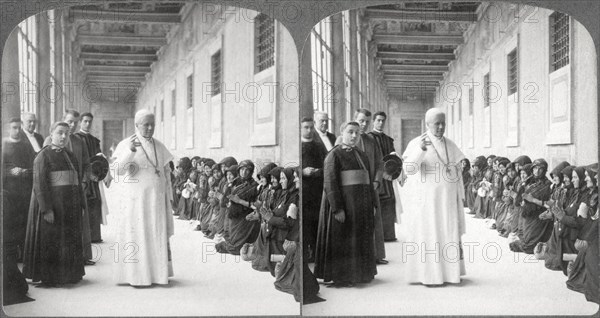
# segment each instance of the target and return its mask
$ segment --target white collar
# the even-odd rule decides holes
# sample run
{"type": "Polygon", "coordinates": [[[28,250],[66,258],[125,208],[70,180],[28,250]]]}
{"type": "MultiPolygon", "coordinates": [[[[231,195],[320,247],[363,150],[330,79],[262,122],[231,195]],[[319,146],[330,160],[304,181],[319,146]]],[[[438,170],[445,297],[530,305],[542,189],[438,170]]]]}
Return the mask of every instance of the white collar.
{"type": "Polygon", "coordinates": [[[317,129],[316,128],[317,133],[321,136],[327,136],[327,131],[324,132],[324,133],[317,129]]]}
{"type": "Polygon", "coordinates": [[[373,128],[373,131],[380,133],[385,133],[381,130],[379,130],[375,128],[373,128]]]}
{"type": "Polygon", "coordinates": [[[428,130],[427,133],[431,141],[436,140],[442,142],[444,141],[444,136],[440,137],[438,137],[434,135],[428,130]]]}
{"type": "Polygon", "coordinates": [[[154,142],[153,139],[153,137],[148,138],[144,137],[138,132],[136,130],[136,135],[138,139],[141,142],[145,142],[151,144],[154,142]]]}
{"type": "Polygon", "coordinates": [[[80,132],[86,134],[90,134],[90,132],[82,131],[84,130],[80,129],[80,132]]]}

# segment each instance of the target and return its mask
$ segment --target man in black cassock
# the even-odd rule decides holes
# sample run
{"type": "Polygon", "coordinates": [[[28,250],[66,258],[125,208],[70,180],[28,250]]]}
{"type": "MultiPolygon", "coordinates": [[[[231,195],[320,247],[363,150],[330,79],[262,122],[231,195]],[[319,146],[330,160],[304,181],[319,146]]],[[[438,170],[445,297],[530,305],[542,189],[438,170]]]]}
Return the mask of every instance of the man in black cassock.
{"type": "MultiPolygon", "coordinates": [[[[368,134],[367,130],[370,124],[372,114],[369,110],[363,108],[355,110],[354,119],[359,125],[360,137],[357,142],[357,148],[363,151],[369,159],[369,172],[373,175],[372,182],[373,189],[377,193],[381,185],[383,170],[383,159],[379,146],[373,137],[368,134]]],[[[374,229],[374,245],[377,265],[387,264],[384,242],[384,238],[381,211],[380,207],[379,196],[375,196],[373,205],[375,210],[374,229]]]]}
{"type": "Polygon", "coordinates": [[[303,245],[305,256],[310,263],[314,260],[314,251],[318,226],[319,212],[323,191],[323,165],[327,150],[323,144],[315,139],[314,128],[314,121],[310,118],[302,118],[301,123],[302,151],[302,193],[303,198],[302,207],[302,215],[303,245]]]}
{"type": "Polygon", "coordinates": [[[368,156],[356,146],[360,136],[358,123],[350,122],[342,125],[342,138],[340,144],[334,147],[327,155],[324,165],[324,185],[325,191],[324,206],[320,214],[315,265],[315,276],[327,282],[333,281],[335,287],[350,287],[357,283],[369,283],[377,273],[376,266],[374,243],[374,205],[375,193],[372,185],[374,174],[370,172],[368,156]]]}
{"type": "MultiPolygon", "coordinates": [[[[100,193],[99,185],[98,181],[89,179],[84,186],[89,214],[90,234],[92,243],[98,243],[102,242],[101,234],[102,212],[102,199],[100,193]]],[[[91,158],[96,155],[101,154],[100,141],[97,137],[93,136],[90,132],[92,127],[93,117],[92,113],[86,112],[81,115],[81,120],[80,131],[74,134],[84,140],[87,145],[87,149],[88,157],[91,158]]]]}
{"type": "MultiPolygon", "coordinates": [[[[90,168],[90,159],[88,154],[86,141],[75,134],[80,120],[80,113],[71,109],[67,109],[63,115],[62,121],[67,123],[70,129],[68,139],[65,148],[72,152],[78,163],[76,167],[78,173],[82,179],[82,185],[88,181],[88,179],[90,168]]],[[[81,219],[82,223],[82,227],[83,257],[86,265],[93,265],[96,263],[92,261],[91,236],[89,223],[89,215],[87,205],[87,201],[83,200],[84,204],[83,213],[81,219]]],[[[51,136],[48,136],[44,142],[44,146],[51,144],[51,136]]]]}
{"type": "Polygon", "coordinates": [[[82,210],[84,203],[81,181],[81,177],[77,170],[77,158],[66,147],[69,134],[69,125],[63,122],[57,122],[52,125],[49,145],[44,147],[35,158],[33,166],[33,191],[30,209],[24,257],[23,274],[34,282],[41,282],[42,286],[53,287],[62,284],[70,284],[79,282],[85,274],[84,267],[81,226],[82,210]]]}
{"type": "Polygon", "coordinates": [[[28,289],[28,285],[17,264],[22,257],[24,248],[28,213],[33,181],[33,163],[35,152],[21,130],[21,119],[12,117],[7,125],[7,136],[3,141],[2,149],[3,163],[3,190],[3,226],[2,230],[3,240],[2,252],[3,256],[2,262],[3,282],[3,305],[9,305],[34,300],[26,296],[28,289]]]}
{"type": "MultiPolygon", "coordinates": [[[[383,231],[384,241],[397,241],[395,231],[396,215],[394,191],[391,176],[384,173],[382,183],[378,190],[381,209],[383,231]]],[[[373,116],[373,130],[369,133],[376,141],[382,153],[383,157],[395,151],[393,142],[395,140],[383,132],[387,118],[386,112],[378,111],[373,116]]]]}
{"type": "Polygon", "coordinates": [[[13,253],[16,260],[22,257],[26,231],[27,219],[32,189],[33,179],[33,172],[32,174],[33,163],[36,153],[21,131],[21,120],[18,118],[13,118],[9,120],[8,129],[8,137],[3,140],[2,150],[3,162],[3,187],[4,195],[3,232],[5,249],[4,253],[13,253]]]}

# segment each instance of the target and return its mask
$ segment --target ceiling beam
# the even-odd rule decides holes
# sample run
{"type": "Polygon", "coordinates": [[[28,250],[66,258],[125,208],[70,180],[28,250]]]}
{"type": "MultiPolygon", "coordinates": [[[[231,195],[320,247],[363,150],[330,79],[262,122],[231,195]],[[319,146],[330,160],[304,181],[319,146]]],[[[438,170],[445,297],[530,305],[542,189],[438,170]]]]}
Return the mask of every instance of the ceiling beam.
{"type": "Polygon", "coordinates": [[[132,23],[148,23],[173,24],[181,22],[181,16],[177,13],[144,12],[128,11],[115,11],[107,10],[85,9],[70,9],[71,17],[77,20],[81,20],[99,22],[109,22],[132,23]]]}
{"type": "Polygon", "coordinates": [[[435,88],[440,86],[438,82],[426,82],[422,83],[408,82],[393,82],[387,81],[386,84],[388,88],[420,88],[425,89],[430,88],[435,89],[435,88]]]}
{"type": "Polygon", "coordinates": [[[443,80],[443,76],[441,75],[390,75],[384,74],[384,80],[388,80],[409,81],[439,81],[443,80]]]}
{"type": "Polygon", "coordinates": [[[415,60],[443,61],[451,61],[455,59],[454,53],[443,53],[421,52],[402,52],[382,51],[377,52],[377,57],[381,59],[392,59],[415,60]]]}
{"type": "Polygon", "coordinates": [[[116,82],[120,83],[127,82],[137,82],[137,83],[145,81],[145,76],[125,76],[121,75],[117,76],[113,75],[88,75],[87,77],[88,81],[93,82],[93,81],[106,82],[116,82]]]}
{"type": "Polygon", "coordinates": [[[385,82],[389,85],[405,86],[420,87],[428,86],[429,87],[436,87],[440,86],[440,85],[439,81],[423,81],[403,80],[389,80],[389,79],[385,82]]]}
{"type": "Polygon", "coordinates": [[[381,67],[383,71],[388,72],[388,71],[392,72],[396,71],[417,72],[444,72],[448,71],[448,66],[442,65],[406,65],[396,64],[398,65],[390,64],[382,64],[381,67]]]}
{"type": "Polygon", "coordinates": [[[366,18],[373,20],[399,20],[402,22],[477,22],[477,13],[473,11],[422,11],[400,10],[378,9],[366,9],[366,18]]]}
{"type": "Polygon", "coordinates": [[[139,87],[142,85],[138,82],[110,82],[98,80],[88,80],[86,83],[90,86],[102,87],[107,88],[124,88],[122,89],[128,88],[139,87]]]}
{"type": "Polygon", "coordinates": [[[437,34],[427,35],[411,35],[389,34],[373,34],[373,40],[378,44],[402,44],[425,45],[455,45],[457,46],[463,43],[463,35],[441,35],[437,34]]]}
{"type": "Polygon", "coordinates": [[[118,46],[150,46],[159,47],[164,45],[168,42],[165,37],[147,36],[140,36],[136,35],[132,36],[114,35],[100,35],[82,34],[77,35],[77,40],[80,44],[87,45],[95,45],[118,46]]]}
{"type": "Polygon", "coordinates": [[[157,60],[156,54],[147,54],[125,53],[108,53],[86,52],[81,52],[79,58],[87,61],[96,60],[126,61],[139,62],[143,62],[148,61],[152,62],[157,60]]]}
{"type": "Polygon", "coordinates": [[[143,74],[151,72],[151,67],[139,66],[123,66],[101,65],[84,65],[84,70],[88,72],[107,72],[130,73],[141,73],[143,74]]]}

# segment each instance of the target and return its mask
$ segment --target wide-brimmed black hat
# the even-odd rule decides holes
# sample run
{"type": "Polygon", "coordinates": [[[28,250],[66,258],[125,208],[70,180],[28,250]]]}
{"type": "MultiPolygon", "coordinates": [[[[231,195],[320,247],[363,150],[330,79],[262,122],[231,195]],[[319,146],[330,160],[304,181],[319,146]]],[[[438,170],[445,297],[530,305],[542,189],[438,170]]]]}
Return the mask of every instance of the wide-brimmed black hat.
{"type": "Polygon", "coordinates": [[[385,172],[391,176],[393,180],[394,179],[398,178],[401,174],[402,168],[403,163],[401,158],[396,155],[393,155],[389,154],[383,157],[384,166],[383,167],[385,172]]]}
{"type": "Polygon", "coordinates": [[[94,155],[90,160],[91,171],[92,175],[97,177],[99,181],[103,180],[107,175],[109,170],[109,165],[108,160],[104,157],[100,155],[94,155]]]}

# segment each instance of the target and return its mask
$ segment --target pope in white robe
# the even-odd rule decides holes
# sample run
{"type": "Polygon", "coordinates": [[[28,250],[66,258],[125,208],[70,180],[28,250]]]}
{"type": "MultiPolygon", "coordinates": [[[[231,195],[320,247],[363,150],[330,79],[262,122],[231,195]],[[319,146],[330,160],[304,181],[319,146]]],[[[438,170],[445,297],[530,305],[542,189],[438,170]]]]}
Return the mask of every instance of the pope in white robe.
{"type": "Polygon", "coordinates": [[[425,285],[440,285],[446,283],[460,283],[460,275],[466,275],[461,243],[461,237],[465,232],[465,222],[463,206],[464,189],[462,179],[462,167],[460,161],[465,157],[455,143],[443,136],[445,129],[445,113],[433,107],[426,114],[427,132],[411,141],[403,154],[403,172],[402,183],[405,193],[402,200],[404,219],[408,230],[406,242],[402,242],[402,260],[405,264],[407,280],[412,283],[421,283],[425,285]]]}
{"type": "Polygon", "coordinates": [[[174,276],[170,258],[169,239],[173,234],[173,221],[171,213],[170,201],[172,196],[169,163],[174,157],[162,143],[152,137],[154,130],[154,115],[146,110],[140,110],[135,117],[136,133],[119,143],[113,155],[117,169],[118,176],[111,183],[120,198],[115,218],[117,229],[117,244],[111,251],[114,255],[114,278],[117,284],[129,284],[135,286],[148,286],[152,284],[168,284],[168,277],[174,276]]]}

